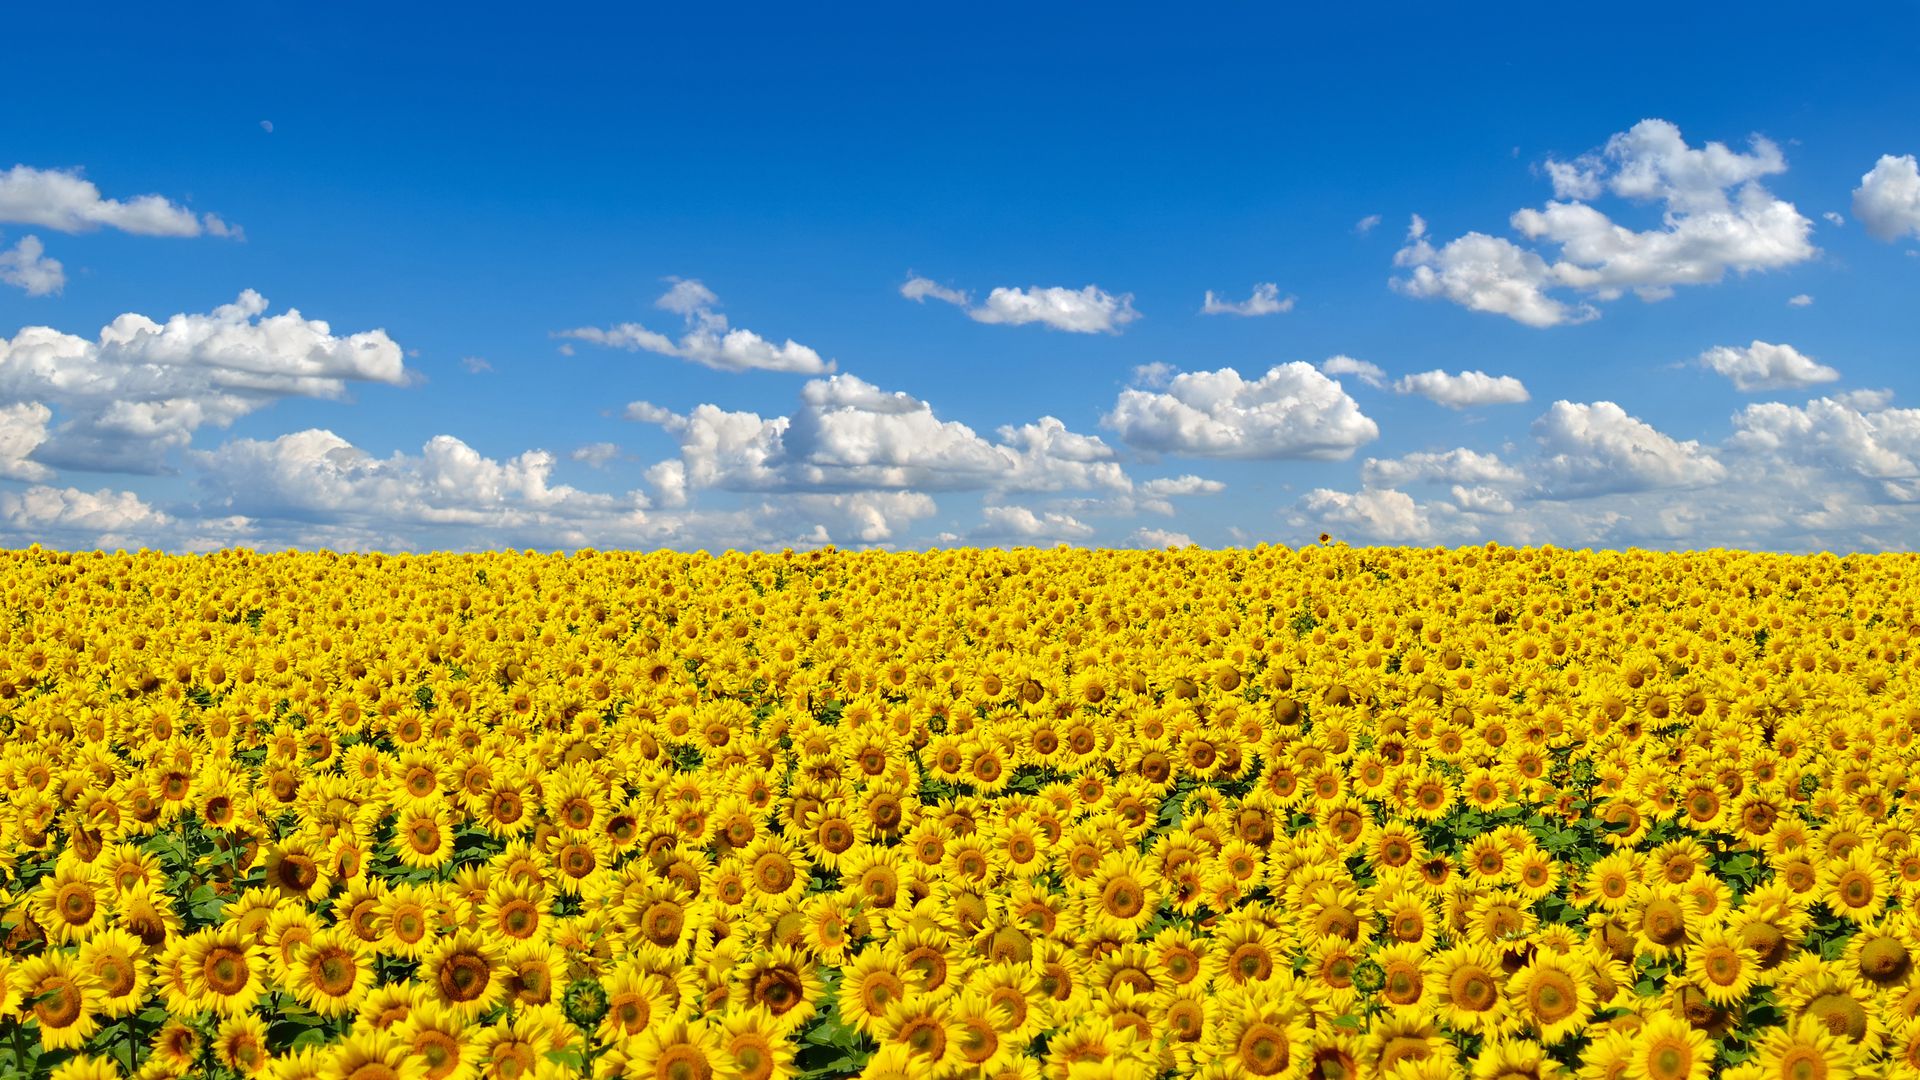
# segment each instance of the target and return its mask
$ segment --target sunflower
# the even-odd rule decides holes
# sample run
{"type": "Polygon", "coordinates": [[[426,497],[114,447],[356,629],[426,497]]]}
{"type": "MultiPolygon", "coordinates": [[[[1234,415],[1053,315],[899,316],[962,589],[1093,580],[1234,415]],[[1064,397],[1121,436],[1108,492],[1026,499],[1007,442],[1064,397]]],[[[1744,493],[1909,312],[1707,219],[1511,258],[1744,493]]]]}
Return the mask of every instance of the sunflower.
{"type": "Polygon", "coordinates": [[[267,1072],[271,1062],[267,1044],[267,1024],[258,1017],[251,1014],[243,1014],[223,1020],[213,1039],[214,1055],[219,1062],[243,1076],[258,1076],[267,1072]]]}
{"type": "Polygon", "coordinates": [[[722,1048],[739,1080],[783,1080],[794,1075],[794,1046],[783,1034],[780,1024],[764,1008],[756,1008],[725,1013],[720,1019],[722,1048]]]}
{"type": "Polygon", "coordinates": [[[394,824],[392,846],[400,862],[407,867],[432,869],[441,866],[452,856],[454,844],[453,813],[445,801],[436,797],[401,808],[394,824]]]}
{"type": "Polygon", "coordinates": [[[474,932],[462,930],[441,937],[421,959],[419,977],[436,1001],[469,1022],[499,1003],[507,989],[496,946],[488,939],[474,932]]]}
{"type": "Polygon", "coordinates": [[[112,886],[99,881],[94,867],[61,859],[52,874],[42,880],[35,890],[32,909],[36,922],[44,928],[50,940],[58,944],[83,942],[105,923],[112,886]]]}
{"type": "Polygon", "coordinates": [[[1835,913],[1857,924],[1871,922],[1883,911],[1892,889],[1885,864],[1863,845],[1854,849],[1842,859],[1829,864],[1821,873],[1820,896],[1835,913]]]}
{"type": "Polygon", "coordinates": [[[805,955],[785,944],[757,955],[748,963],[741,965],[735,980],[734,993],[743,1006],[764,1008],[782,1033],[789,1033],[805,1024],[819,1007],[824,990],[813,963],[805,955]]]}
{"type": "Polygon", "coordinates": [[[740,854],[747,871],[747,879],[758,902],[763,906],[778,907],[797,898],[805,889],[810,874],[810,863],[794,845],[777,835],[767,834],[758,838],[740,854]]]}
{"type": "Polygon", "coordinates": [[[664,1024],[679,1014],[676,995],[664,978],[629,965],[621,965],[604,983],[608,1002],[607,1011],[598,1021],[597,1038],[609,1042],[639,1034],[656,1025],[664,1024]]]}
{"type": "Polygon", "coordinates": [[[1729,1006],[1741,1000],[1751,989],[1760,970],[1760,956],[1734,929],[1710,926],[1701,931],[1699,939],[1685,949],[1685,967],[1691,979],[1716,1006],[1729,1006]]]}
{"type": "Polygon", "coordinates": [[[310,902],[326,894],[332,883],[332,876],[322,854],[323,846],[310,837],[297,837],[269,846],[265,860],[266,878],[268,885],[276,889],[282,897],[303,902],[310,902]]]}
{"type": "Polygon", "coordinates": [[[1853,1066],[1857,1060],[1854,1049],[1816,1020],[1802,1017],[1797,1023],[1770,1028],[1758,1040],[1757,1064],[1760,1076],[1773,1080],[1847,1080],[1854,1075],[1853,1066]]]}
{"type": "Polygon", "coordinates": [[[322,1017],[333,1017],[355,1011],[371,989],[374,977],[373,958],[353,936],[339,927],[331,927],[315,933],[297,952],[287,974],[288,988],[296,998],[322,1017]]]}
{"type": "Polygon", "coordinates": [[[491,1080],[536,1076],[554,1067],[548,1052],[564,1048],[565,1042],[561,1035],[563,1027],[569,1036],[573,1029],[562,1020],[548,1021],[536,1009],[505,1015],[494,1023],[473,1033],[472,1050],[477,1058],[481,1075],[491,1080]]]}
{"type": "Polygon", "coordinates": [[[1418,1010],[1392,1012],[1382,1016],[1370,1027],[1362,1060],[1372,1065],[1376,1076],[1396,1077],[1406,1073],[1410,1074],[1424,1063],[1433,1062],[1449,1070],[1453,1067],[1453,1050],[1433,1021],[1418,1010]]]}
{"type": "Polygon", "coordinates": [[[1703,923],[1697,898],[1676,886],[1664,884],[1638,886],[1633,895],[1632,918],[1637,950],[1657,960],[1664,960],[1682,951],[1697,938],[1703,923]]]}
{"type": "Polygon", "coordinates": [[[21,1008],[21,1018],[34,1020],[39,1026],[41,1047],[48,1051],[77,1048],[89,1039],[99,1027],[96,1013],[101,1003],[99,992],[91,975],[71,955],[57,951],[26,958],[11,973],[11,985],[21,1008]]]}
{"type": "Polygon", "coordinates": [[[183,964],[189,990],[198,1008],[210,1008],[223,1017],[231,1017],[249,1010],[264,992],[267,961],[263,948],[247,937],[237,925],[229,924],[202,930],[184,940],[183,964]]]}
{"type": "Polygon", "coordinates": [[[155,1034],[149,1046],[148,1067],[168,1076],[183,1076],[196,1065],[204,1045],[203,1036],[196,1028],[177,1019],[171,1019],[164,1023],[155,1034]]]}
{"type": "Polygon", "coordinates": [[[843,969],[836,1000],[839,1014],[843,1020],[864,1034],[872,1036],[878,1032],[888,1009],[909,993],[904,957],[890,950],[869,948],[856,955],[851,965],[843,969]]]}
{"type": "Polygon", "coordinates": [[[1265,999],[1263,994],[1240,991],[1229,994],[1220,1004],[1220,1019],[1203,1045],[1206,1053],[1225,1062],[1235,1074],[1268,1077],[1295,1075],[1308,1063],[1310,1030],[1289,1004],[1265,999]]]}
{"type": "Polygon", "coordinates": [[[1131,935],[1153,918],[1159,899],[1152,868],[1142,856],[1127,852],[1113,852],[1105,858],[1085,883],[1086,897],[1085,917],[1094,924],[1131,935]]]}
{"type": "Polygon", "coordinates": [[[431,946],[431,939],[439,921],[435,916],[436,897],[432,888],[403,884],[392,887],[378,904],[378,916],[381,933],[376,947],[381,952],[408,959],[416,959],[431,946]]]}
{"type": "Polygon", "coordinates": [[[118,928],[109,928],[99,932],[81,945],[75,957],[78,966],[91,979],[99,996],[98,1010],[104,1016],[123,1016],[138,1010],[143,1003],[152,970],[142,942],[126,931],[118,928]]]}
{"type": "Polygon", "coordinates": [[[409,1056],[419,1060],[425,1065],[423,1080],[471,1080],[478,1075],[481,1055],[474,1042],[474,1028],[462,1021],[457,1013],[431,1000],[424,1000],[412,1009],[404,1020],[398,1022],[389,1029],[395,1038],[406,1044],[409,1056]]]}
{"type": "Polygon", "coordinates": [[[1592,1015],[1595,1003],[1591,983],[1573,963],[1550,955],[1536,954],[1532,961],[1513,975],[1508,985],[1508,995],[1515,1013],[1531,1028],[1542,1043],[1555,1046],[1585,1027],[1592,1015]]]}
{"type": "Polygon", "coordinates": [[[1715,1044],[1681,1018],[1669,1013],[1655,1013],[1634,1035],[1632,1047],[1628,1054],[1627,1077],[1631,1080],[1707,1080],[1716,1052],[1715,1044]]]}
{"type": "Polygon", "coordinates": [[[620,1075],[696,1080],[711,1077],[727,1077],[734,1070],[726,1048],[724,1032],[720,1025],[701,1019],[676,1018],[666,1022],[651,1025],[633,1040],[629,1052],[629,1069],[620,1075]]]}
{"type": "Polygon", "coordinates": [[[1507,979],[1497,952],[1486,945],[1461,944],[1433,957],[1427,969],[1430,983],[1427,993],[1442,1020],[1455,1030],[1485,1034],[1502,1034],[1522,1021],[1514,1015],[1507,996],[1501,993],[1507,979]]]}
{"type": "Polygon", "coordinates": [[[351,1032],[346,1039],[324,1051],[320,1072],[322,1080],[424,1080],[427,1066],[425,1061],[412,1055],[410,1045],[390,1032],[371,1030],[351,1032]]]}

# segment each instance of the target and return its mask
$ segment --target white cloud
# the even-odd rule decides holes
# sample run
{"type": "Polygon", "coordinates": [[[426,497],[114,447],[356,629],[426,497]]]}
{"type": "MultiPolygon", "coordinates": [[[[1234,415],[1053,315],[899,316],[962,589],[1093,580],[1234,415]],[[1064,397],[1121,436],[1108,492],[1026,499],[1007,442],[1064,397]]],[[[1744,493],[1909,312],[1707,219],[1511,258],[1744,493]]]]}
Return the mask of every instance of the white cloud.
{"type": "Polygon", "coordinates": [[[1865,412],[1876,412],[1886,409],[1894,398],[1891,389],[1881,388],[1879,389],[1858,389],[1829,394],[1828,397],[1850,408],[1865,412]]]}
{"type": "Polygon", "coordinates": [[[1377,389],[1385,386],[1385,371],[1375,364],[1344,355],[1336,355],[1321,362],[1319,368],[1323,373],[1334,376],[1353,375],[1366,385],[1377,389]]]}
{"type": "Polygon", "coordinates": [[[48,479],[53,472],[41,463],[29,460],[29,456],[48,439],[47,426],[52,414],[47,407],[37,402],[21,402],[0,407],[0,477],[29,481],[48,479]]]}
{"type": "Polygon", "coordinates": [[[1853,191],[1853,215],[1860,220],[1870,235],[1879,240],[1891,242],[1909,234],[1920,238],[1920,165],[1912,154],[1897,156],[1888,154],[1881,157],[1872,170],[1862,176],[1860,186],[1853,191]]]}
{"type": "Polygon", "coordinates": [[[1303,361],[1275,366],[1258,380],[1248,381],[1233,369],[1177,374],[1160,394],[1137,389],[1125,389],[1101,422],[1129,444],[1144,450],[1208,457],[1342,459],[1378,435],[1378,428],[1336,382],[1303,361]]]}
{"type": "Polygon", "coordinates": [[[1078,333],[1118,333],[1121,327],[1137,319],[1140,315],[1132,306],[1132,294],[1113,295],[1092,285],[1076,290],[1062,287],[994,288],[983,304],[968,310],[969,316],[979,323],[1017,325],[1039,323],[1053,329],[1078,333]]]}
{"type": "Polygon", "coordinates": [[[620,449],[616,444],[609,442],[597,442],[576,448],[569,453],[570,460],[586,464],[595,468],[602,468],[620,455],[620,449]]]}
{"type": "Polygon", "coordinates": [[[1619,492],[1692,487],[1715,483],[1727,475],[1724,466],[1695,440],[1677,441],[1607,401],[1582,404],[1558,400],[1533,424],[1533,432],[1545,455],[1538,464],[1538,497],[1564,499],[1619,492]]]}
{"type": "Polygon", "coordinates": [[[1404,376],[1393,384],[1395,393],[1419,395],[1449,408],[1459,409],[1476,406],[1527,402],[1531,397],[1520,380],[1511,376],[1491,376],[1477,370],[1452,375],[1440,369],[1404,376]]]}
{"type": "Polygon", "coordinates": [[[103,546],[124,546],[121,542],[127,535],[148,532],[171,525],[170,517],[147,504],[132,493],[104,489],[94,492],[38,485],[22,491],[0,491],[0,527],[17,535],[35,537],[84,535],[96,538],[103,546]]]}
{"type": "Polygon", "coordinates": [[[1398,543],[1424,541],[1435,537],[1434,507],[1421,507],[1411,496],[1397,490],[1367,488],[1351,493],[1317,487],[1297,502],[1294,518],[1299,523],[1318,526],[1323,530],[1337,535],[1344,530],[1354,531],[1366,538],[1398,543]]]}
{"type": "Polygon", "coordinates": [[[1053,329],[1078,333],[1119,333],[1121,328],[1141,316],[1132,306],[1133,294],[1113,295],[1091,284],[1077,290],[1063,287],[993,288],[983,303],[973,306],[968,292],[940,285],[928,278],[913,275],[901,286],[900,295],[920,303],[929,297],[962,308],[972,320],[986,324],[1023,325],[1037,323],[1053,329]]]}
{"type": "Polygon", "coordinates": [[[974,538],[986,540],[996,539],[1068,541],[1083,540],[1094,535],[1092,527],[1067,514],[1051,512],[1037,514],[1031,509],[1021,506],[989,505],[982,510],[983,525],[973,533],[974,538]]]}
{"type": "Polygon", "coordinates": [[[1180,548],[1190,546],[1195,542],[1188,534],[1156,528],[1143,527],[1134,531],[1128,538],[1128,542],[1131,546],[1143,548],[1180,548]]]}
{"type": "Polygon", "coordinates": [[[1393,265],[1410,270],[1409,276],[1392,281],[1395,288],[1418,298],[1442,297],[1473,310],[1505,315],[1528,326],[1543,327],[1588,321],[1599,316],[1590,304],[1569,305],[1547,295],[1545,290],[1554,284],[1554,270],[1538,255],[1503,239],[1472,231],[1436,250],[1426,238],[1426,222],[1416,214],[1410,224],[1406,246],[1396,253],[1393,265]]]}
{"type": "Polygon", "coordinates": [[[646,501],[634,492],[623,499],[550,483],[555,456],[535,449],[503,462],[486,457],[456,437],[441,434],[427,441],[418,455],[373,456],[327,430],[310,429],[266,440],[241,439],[189,455],[218,507],[257,520],[321,521],[333,526],[384,530],[453,528],[490,530],[498,534],[522,535],[538,532],[550,538],[540,546],[577,545],[597,531],[636,530],[645,523],[646,501]]]}
{"type": "Polygon", "coordinates": [[[152,472],[164,469],[166,451],[185,445],[202,425],[223,426],[282,397],[342,398],[352,381],[404,385],[408,377],[400,347],[380,329],[338,337],[325,321],[305,319],[296,309],[268,317],[266,299],[249,289],[237,301],[205,314],[175,314],[163,324],[132,312],[118,317],[92,341],[45,327],[28,327],[0,343],[0,402],[38,402],[52,406],[63,419],[35,456],[54,466],[152,472]]]}
{"type": "Polygon", "coordinates": [[[1776,144],[1755,135],[1746,154],[1712,141],[1697,149],[1687,145],[1676,126],[1661,120],[1646,120],[1615,136],[1600,150],[1569,162],[1548,161],[1547,170],[1557,197],[1543,208],[1518,210],[1509,225],[1526,239],[1558,248],[1554,260],[1504,239],[1473,231],[1436,249],[1426,238],[1425,222],[1416,216],[1394,265],[1410,272],[1392,283],[1416,298],[1441,297],[1475,310],[1505,315],[1528,326],[1544,327],[1598,318],[1598,310],[1586,298],[1613,301],[1629,289],[1646,301],[1666,298],[1676,286],[1719,282],[1729,270],[1740,273],[1786,267],[1816,254],[1807,237],[1813,224],[1790,204],[1773,196],[1758,181],[1787,168],[1776,144]],[[1662,203],[1661,227],[1639,232],[1620,225],[1586,202],[1605,193],[1634,201],[1662,203]],[[1554,292],[1571,292],[1582,299],[1569,303],[1554,292]]]}
{"type": "Polygon", "coordinates": [[[835,363],[824,360],[815,350],[789,339],[779,345],[751,331],[730,327],[727,317],[716,309],[720,305],[714,293],[696,279],[672,279],[672,287],[655,302],[655,307],[683,316],[687,328],[678,341],[637,323],[624,323],[605,329],[588,327],[559,331],[557,336],[630,351],[644,351],[685,359],[716,370],[728,371],[763,370],[807,374],[825,374],[835,370],[835,363]]]}
{"type": "Polygon", "coordinates": [[[1790,388],[1802,388],[1822,383],[1836,381],[1841,377],[1837,370],[1816,362],[1789,345],[1768,343],[1756,340],[1746,347],[1717,346],[1706,350],[1698,359],[1703,366],[1731,379],[1736,389],[1745,392],[1790,388]]]}
{"type": "Polygon", "coordinates": [[[1357,235],[1366,236],[1382,222],[1382,216],[1376,213],[1365,216],[1355,223],[1353,230],[1357,235]]]}
{"type": "Polygon", "coordinates": [[[1490,486],[1468,486],[1456,484],[1451,486],[1450,492],[1455,504],[1461,511],[1475,514],[1504,515],[1514,512],[1514,505],[1505,494],[1490,486]]]}
{"type": "Polygon", "coordinates": [[[1189,474],[1176,477],[1151,479],[1139,485],[1139,489],[1144,495],[1160,497],[1205,495],[1216,494],[1226,489],[1225,483],[1189,474]]]}
{"type": "Polygon", "coordinates": [[[1178,367],[1162,362],[1154,362],[1135,366],[1131,372],[1130,383],[1135,386],[1152,389],[1164,388],[1179,371],[1178,367]]]}
{"type": "Polygon", "coordinates": [[[1822,217],[1831,224],[1835,226],[1843,226],[1846,220],[1843,215],[1833,211],[1828,211],[1823,213],[1822,217]]]}
{"type": "MultiPolygon", "coordinates": [[[[743,491],[983,490],[1001,491],[1128,490],[1132,487],[1113,450],[1097,437],[1077,434],[1050,415],[1025,425],[999,427],[997,443],[987,441],[962,422],[940,420],[927,403],[900,392],[887,392],[848,373],[806,383],[794,414],[769,419],[704,403],[683,416],[644,401],[627,406],[627,419],[662,426],[680,442],[685,486],[743,491]]],[[[670,481],[680,482],[681,475],[665,474],[670,481]]]]}
{"type": "Polygon", "coordinates": [[[1801,293],[1790,298],[1787,302],[1789,306],[1800,307],[1810,306],[1814,303],[1814,299],[1810,294],[1801,293]]]}
{"type": "Polygon", "coordinates": [[[104,226],[137,235],[188,237],[211,231],[216,235],[238,235],[238,230],[210,213],[199,218],[188,209],[153,193],[122,201],[103,198],[97,186],[74,171],[36,169],[22,164],[0,174],[0,222],[33,225],[69,233],[89,232],[104,226]]]}
{"type": "Polygon", "coordinates": [[[942,286],[928,278],[910,275],[908,280],[901,286],[900,293],[905,298],[919,302],[931,298],[964,308],[970,303],[970,297],[966,292],[948,287],[942,286]]]}
{"type": "Polygon", "coordinates": [[[1824,396],[1797,407],[1779,403],[1752,403],[1734,417],[1735,431],[1728,444],[1737,450],[1764,454],[1779,461],[1830,468],[1861,477],[1882,480],[1920,477],[1920,409],[1885,409],[1885,399],[1855,399],[1859,406],[1824,396]]]}
{"type": "Polygon", "coordinates": [[[483,358],[475,356],[461,357],[460,364],[469,374],[491,373],[494,369],[490,362],[483,358]]]}
{"type": "Polygon", "coordinates": [[[1522,472],[1494,455],[1465,448],[1457,448],[1440,453],[1414,452],[1395,459],[1367,458],[1362,465],[1361,476],[1365,485],[1372,488],[1394,488],[1416,483],[1489,484],[1516,484],[1524,479],[1522,472]]]}
{"type": "Polygon", "coordinates": [[[23,289],[30,297],[57,294],[63,289],[66,280],[62,263],[44,255],[44,246],[36,236],[28,235],[23,237],[10,249],[0,249],[0,283],[23,289]]]}
{"type": "Polygon", "coordinates": [[[1251,296],[1245,301],[1234,302],[1218,298],[1210,289],[1206,293],[1201,313],[1210,315],[1225,314],[1244,316],[1260,316],[1290,311],[1294,307],[1295,297],[1280,298],[1277,283],[1261,283],[1254,286],[1251,296]]]}

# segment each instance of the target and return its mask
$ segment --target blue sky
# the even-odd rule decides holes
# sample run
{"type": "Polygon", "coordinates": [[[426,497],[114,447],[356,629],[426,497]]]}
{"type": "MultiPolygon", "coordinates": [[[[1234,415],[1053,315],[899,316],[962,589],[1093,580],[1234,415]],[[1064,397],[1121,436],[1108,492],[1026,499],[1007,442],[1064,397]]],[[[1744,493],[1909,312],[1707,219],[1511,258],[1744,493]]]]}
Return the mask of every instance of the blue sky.
{"type": "Polygon", "coordinates": [[[1913,373],[1920,277],[1920,93],[1907,60],[1920,15],[1889,5],[1870,26],[1757,8],[1616,7],[1590,21],[1543,22],[1538,6],[1305,12],[972,5],[936,11],[689,6],[664,11],[463,7],[459,16],[351,4],[306,10],[209,4],[189,19],[128,5],[112,17],[10,13],[9,95],[0,108],[0,542],[77,546],[580,547],[1304,542],[1323,530],[1357,542],[1866,550],[1909,547],[1920,532],[1920,382],[1913,373]],[[1266,296],[1265,313],[1201,312],[1208,291],[1224,304],[1266,296]]]}

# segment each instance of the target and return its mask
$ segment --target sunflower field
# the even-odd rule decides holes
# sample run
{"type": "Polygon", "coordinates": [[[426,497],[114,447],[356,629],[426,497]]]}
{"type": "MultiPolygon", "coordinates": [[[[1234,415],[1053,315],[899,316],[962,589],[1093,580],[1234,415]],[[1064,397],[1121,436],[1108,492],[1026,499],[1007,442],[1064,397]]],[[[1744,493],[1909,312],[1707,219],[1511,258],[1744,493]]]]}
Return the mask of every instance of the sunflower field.
{"type": "Polygon", "coordinates": [[[0,1077],[269,1077],[339,1080],[864,1077],[1016,1080],[1186,1077],[1727,1080],[1920,1077],[1920,845],[1915,640],[1920,634],[1920,558],[1531,549],[1361,549],[1325,544],[1212,552],[1008,551],[417,555],[4,553],[0,559],[0,1077]]]}

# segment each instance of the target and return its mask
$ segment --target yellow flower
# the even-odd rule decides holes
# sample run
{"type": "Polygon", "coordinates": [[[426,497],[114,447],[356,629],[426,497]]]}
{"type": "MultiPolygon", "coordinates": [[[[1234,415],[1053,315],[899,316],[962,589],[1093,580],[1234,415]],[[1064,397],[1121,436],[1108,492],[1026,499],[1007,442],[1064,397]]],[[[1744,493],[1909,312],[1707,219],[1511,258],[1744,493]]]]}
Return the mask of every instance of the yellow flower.
{"type": "Polygon", "coordinates": [[[23,960],[12,970],[11,983],[24,1019],[31,1019],[39,1025],[41,1047],[49,1051],[76,1048],[92,1036],[99,1026],[95,1012],[100,1008],[100,996],[92,977],[71,955],[61,952],[49,952],[23,960]]]}

